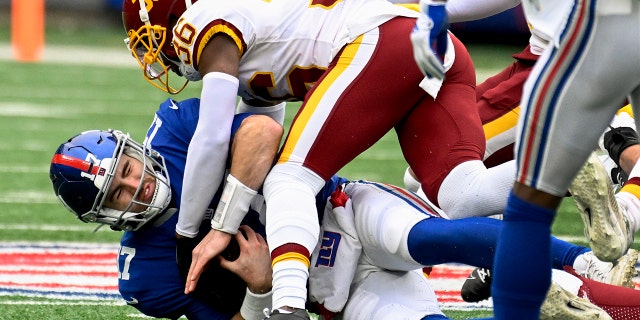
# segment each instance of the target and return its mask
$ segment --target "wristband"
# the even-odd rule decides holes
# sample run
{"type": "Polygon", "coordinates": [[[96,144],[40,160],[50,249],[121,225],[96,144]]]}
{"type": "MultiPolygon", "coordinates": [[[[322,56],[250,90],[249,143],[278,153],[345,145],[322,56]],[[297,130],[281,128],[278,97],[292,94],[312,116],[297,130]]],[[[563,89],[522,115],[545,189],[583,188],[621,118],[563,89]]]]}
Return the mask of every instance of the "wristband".
{"type": "Polygon", "coordinates": [[[231,234],[236,234],[241,223],[248,211],[252,201],[257,192],[246,186],[230,174],[229,174],[223,191],[215,213],[211,221],[211,227],[216,230],[222,231],[231,234]]]}
{"type": "Polygon", "coordinates": [[[262,294],[258,294],[252,293],[247,287],[245,297],[242,304],[240,309],[240,313],[243,318],[248,320],[255,319],[262,319],[263,315],[263,310],[266,308],[270,309],[271,303],[272,291],[262,294]]]}

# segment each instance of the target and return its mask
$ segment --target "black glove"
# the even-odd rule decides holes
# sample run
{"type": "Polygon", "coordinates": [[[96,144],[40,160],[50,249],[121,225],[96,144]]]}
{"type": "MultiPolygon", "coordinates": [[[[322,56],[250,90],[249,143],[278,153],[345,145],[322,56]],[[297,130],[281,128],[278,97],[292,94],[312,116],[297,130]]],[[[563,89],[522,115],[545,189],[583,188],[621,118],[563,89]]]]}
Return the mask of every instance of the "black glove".
{"type": "MultiPolygon", "coordinates": [[[[232,316],[239,311],[246,292],[246,284],[242,279],[232,272],[221,267],[219,263],[215,259],[210,262],[206,269],[201,275],[195,290],[192,295],[216,309],[232,316]]],[[[185,283],[192,259],[192,251],[202,238],[201,237],[191,238],[182,237],[176,239],[176,259],[180,275],[185,283]]],[[[238,243],[233,238],[229,245],[221,255],[230,260],[237,258],[239,251],[238,243]]]]}
{"type": "Polygon", "coordinates": [[[625,184],[628,179],[628,175],[618,166],[611,168],[611,170],[610,175],[613,183],[621,185],[621,186],[625,184]]]}
{"type": "Polygon", "coordinates": [[[639,139],[637,134],[633,128],[627,127],[619,127],[617,128],[613,128],[604,134],[604,148],[608,151],[609,155],[615,163],[619,166],[619,162],[621,153],[627,148],[633,145],[639,144],[639,139]]]}
{"type": "Polygon", "coordinates": [[[176,260],[181,278],[186,282],[186,280],[191,263],[192,259],[192,252],[199,242],[201,238],[176,237],[176,260]]]}

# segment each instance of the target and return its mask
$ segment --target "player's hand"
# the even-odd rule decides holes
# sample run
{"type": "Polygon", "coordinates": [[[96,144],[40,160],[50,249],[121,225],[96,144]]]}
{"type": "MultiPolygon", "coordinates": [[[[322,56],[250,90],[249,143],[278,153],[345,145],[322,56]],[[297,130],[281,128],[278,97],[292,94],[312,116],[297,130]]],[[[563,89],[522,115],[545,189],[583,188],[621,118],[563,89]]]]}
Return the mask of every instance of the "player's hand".
{"type": "Polygon", "coordinates": [[[246,225],[242,225],[235,236],[239,249],[239,256],[233,260],[229,260],[222,256],[220,258],[220,266],[233,272],[245,281],[250,291],[257,294],[262,294],[271,290],[272,280],[271,257],[266,241],[262,236],[246,225]]]}
{"type": "Polygon", "coordinates": [[[231,239],[232,235],[224,232],[212,229],[209,232],[192,251],[192,259],[187,278],[185,288],[185,294],[189,294],[195,290],[199,277],[205,269],[210,261],[221,253],[228,245],[231,239]]]}
{"type": "Polygon", "coordinates": [[[444,79],[444,69],[442,57],[446,54],[448,39],[447,30],[449,25],[445,5],[447,1],[437,0],[420,0],[420,7],[421,14],[417,21],[410,37],[413,45],[414,58],[418,66],[424,75],[430,78],[444,79]]]}
{"type": "Polygon", "coordinates": [[[192,238],[176,235],[176,260],[180,275],[183,279],[187,279],[188,272],[191,264],[192,259],[192,255],[193,249],[198,245],[198,239],[192,238]]]}

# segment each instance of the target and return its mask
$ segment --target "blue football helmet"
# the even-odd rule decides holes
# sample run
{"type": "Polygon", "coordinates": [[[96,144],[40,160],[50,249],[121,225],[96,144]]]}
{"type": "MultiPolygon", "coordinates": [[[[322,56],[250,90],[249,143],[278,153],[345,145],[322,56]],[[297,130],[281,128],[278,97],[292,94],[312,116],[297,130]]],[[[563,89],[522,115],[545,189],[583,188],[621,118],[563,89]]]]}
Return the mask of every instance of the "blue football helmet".
{"type": "Polygon", "coordinates": [[[171,199],[169,177],[163,157],[155,151],[131,139],[128,134],[115,130],[93,130],[80,133],[59,146],[54,155],[50,167],[50,178],[52,182],[55,194],[62,204],[84,222],[92,222],[108,225],[114,230],[135,231],[165,211],[171,199]],[[123,153],[142,162],[144,170],[137,189],[128,206],[122,211],[106,207],[104,203],[123,153]],[[155,192],[148,203],[138,200],[138,195],[142,187],[142,182],[146,173],[155,178],[155,192]],[[134,212],[128,211],[135,205],[146,207],[142,212],[134,212]]]}

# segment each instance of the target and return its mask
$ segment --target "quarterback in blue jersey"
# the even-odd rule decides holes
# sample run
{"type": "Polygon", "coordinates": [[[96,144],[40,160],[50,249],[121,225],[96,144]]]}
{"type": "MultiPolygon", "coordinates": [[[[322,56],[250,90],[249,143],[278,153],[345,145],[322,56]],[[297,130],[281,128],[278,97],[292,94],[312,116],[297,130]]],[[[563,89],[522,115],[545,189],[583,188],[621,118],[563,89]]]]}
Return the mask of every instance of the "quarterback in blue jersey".
{"type": "MultiPolygon", "coordinates": [[[[186,152],[197,122],[199,107],[199,99],[190,99],[180,102],[167,100],[160,105],[143,144],[137,143],[120,131],[86,131],[72,138],[60,147],[52,162],[52,179],[56,193],[64,205],[76,213],[81,220],[105,224],[116,230],[124,230],[118,257],[119,289],[122,296],[128,303],[147,315],[172,319],[185,315],[190,319],[229,319],[240,309],[247,286],[241,277],[215,263],[211,264],[209,274],[216,274],[215,281],[211,278],[192,295],[184,295],[185,274],[181,276],[176,261],[176,249],[175,226],[178,216],[176,210],[179,206],[186,152]],[[127,189],[128,179],[137,177],[128,173],[135,169],[135,161],[124,161],[132,157],[144,164],[144,174],[127,189]],[[148,205],[146,210],[134,214],[136,206],[148,205]],[[129,205],[119,206],[118,202],[123,203],[130,199],[138,199],[129,205]],[[123,175],[115,175],[119,165],[123,167],[123,175]]],[[[269,141],[268,136],[261,137],[259,147],[248,146],[253,153],[254,166],[261,162],[262,151],[255,149],[272,147],[268,157],[264,159],[265,167],[264,176],[271,164],[282,133],[280,127],[274,127],[273,139],[269,141]]],[[[263,224],[258,221],[258,213],[251,211],[243,223],[252,227],[244,232],[247,237],[256,241],[264,231],[263,224]]],[[[233,138],[251,140],[251,136],[236,134],[243,125],[247,126],[265,116],[253,116],[242,114],[235,117],[232,133],[233,138]]],[[[260,269],[267,269],[266,287],[255,291],[270,291],[270,258],[265,244],[263,248],[264,263],[256,265],[255,270],[246,270],[243,275],[256,275],[260,269]]],[[[219,194],[210,203],[218,205],[219,194]]],[[[234,250],[229,251],[232,259],[234,250]]]]}
{"type": "MultiPolygon", "coordinates": [[[[167,100],[161,105],[142,145],[120,131],[87,131],[73,137],[59,147],[52,160],[50,175],[56,194],[62,203],[83,221],[106,224],[117,230],[125,230],[119,254],[119,288],[124,300],[146,314],[154,317],[177,318],[184,314],[191,319],[261,319],[262,309],[271,307],[271,259],[264,238],[264,200],[257,194],[246,207],[248,211],[236,239],[217,261],[212,261],[193,295],[184,295],[184,276],[176,264],[176,241],[174,229],[178,216],[182,177],[190,140],[195,130],[198,116],[199,99],[180,101],[167,100]]],[[[317,196],[318,217],[321,222],[321,236],[313,253],[309,279],[310,307],[328,319],[339,313],[345,319],[447,319],[440,309],[434,292],[422,271],[422,267],[451,262],[491,268],[493,252],[502,221],[487,218],[443,219],[440,212],[411,192],[394,186],[367,181],[349,181],[334,175],[317,196]]],[[[231,161],[245,161],[264,177],[275,156],[282,132],[277,122],[265,116],[242,114],[235,116],[231,134],[231,149],[219,152],[229,152],[231,161]],[[256,120],[277,124],[273,131],[253,131],[251,125],[256,120]],[[253,153],[243,153],[243,148],[250,149],[253,153]]],[[[630,280],[629,272],[618,271],[635,267],[635,261],[615,265],[597,261],[588,249],[552,238],[554,267],[560,269],[567,265],[586,275],[600,275],[599,280],[624,284],[630,280]]],[[[217,194],[211,202],[210,208],[225,200],[225,195],[217,194]]],[[[584,312],[603,312],[595,306],[584,312]]],[[[257,128],[269,127],[262,123],[257,128]]]]}

